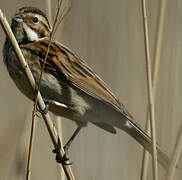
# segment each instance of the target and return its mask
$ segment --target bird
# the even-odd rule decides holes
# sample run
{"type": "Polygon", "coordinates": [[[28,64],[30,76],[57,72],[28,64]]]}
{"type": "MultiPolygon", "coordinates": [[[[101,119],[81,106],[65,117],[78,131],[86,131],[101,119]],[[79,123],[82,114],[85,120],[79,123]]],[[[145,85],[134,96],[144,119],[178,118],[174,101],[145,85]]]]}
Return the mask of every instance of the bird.
{"type": "MultiPolygon", "coordinates": [[[[73,140],[83,127],[87,126],[88,122],[93,124],[112,134],[116,134],[116,128],[124,131],[133,138],[148,151],[152,154],[152,141],[150,136],[148,136],[125,107],[115,96],[110,90],[106,84],[81,58],[64,45],[54,40],[51,42],[42,78],[40,84],[40,92],[43,98],[48,105],[48,110],[58,116],[62,116],[75,122],[78,126],[74,133],[68,141],[65,146],[68,149],[73,140]]],[[[39,9],[34,7],[23,7],[18,9],[12,18],[11,27],[12,31],[29,66],[35,80],[37,87],[40,77],[41,71],[49,44],[50,35],[52,30],[47,17],[45,13],[39,9]]],[[[10,76],[19,90],[32,101],[35,99],[35,92],[33,92],[23,69],[20,65],[15,53],[8,38],[6,38],[3,48],[3,60],[10,76]]],[[[165,169],[169,163],[169,158],[161,149],[157,143],[157,149],[158,161],[165,169]]]]}

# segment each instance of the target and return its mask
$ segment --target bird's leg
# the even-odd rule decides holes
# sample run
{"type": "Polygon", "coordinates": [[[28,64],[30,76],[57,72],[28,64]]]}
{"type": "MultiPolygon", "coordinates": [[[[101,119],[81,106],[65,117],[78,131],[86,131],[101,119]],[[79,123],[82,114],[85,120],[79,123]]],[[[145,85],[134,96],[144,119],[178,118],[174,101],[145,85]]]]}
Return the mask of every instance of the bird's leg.
{"type": "MultiPolygon", "coordinates": [[[[85,126],[85,123],[81,122],[77,122],[78,126],[71,137],[65,145],[64,147],[65,153],[66,154],[62,157],[60,157],[59,151],[59,147],[52,151],[55,153],[56,153],[56,158],[57,162],[63,164],[68,165],[70,164],[66,164],[66,161],[69,160],[68,154],[68,150],[69,150],[71,144],[80,131],[83,126],[85,126]]],[[[60,109],[64,109],[65,112],[72,113],[78,115],[82,115],[80,114],[84,112],[83,111],[80,107],[72,106],[68,106],[59,102],[52,100],[50,100],[44,99],[44,101],[46,105],[45,109],[43,111],[38,109],[39,112],[43,113],[47,113],[49,109],[50,105],[57,105],[55,106],[62,108],[60,109]]]]}
{"type": "Polygon", "coordinates": [[[79,125],[76,129],[71,137],[64,146],[64,148],[65,152],[69,152],[68,151],[70,147],[70,146],[75,138],[78,134],[83,126],[84,125],[79,125]]]}
{"type": "Polygon", "coordinates": [[[64,147],[65,153],[65,154],[61,159],[60,157],[56,150],[56,149],[52,151],[55,153],[56,153],[56,158],[57,162],[63,164],[68,165],[70,164],[66,164],[66,161],[69,160],[68,151],[70,147],[71,144],[80,131],[83,126],[82,124],[79,124],[77,128],[74,132],[70,139],[68,140],[64,147]]]}

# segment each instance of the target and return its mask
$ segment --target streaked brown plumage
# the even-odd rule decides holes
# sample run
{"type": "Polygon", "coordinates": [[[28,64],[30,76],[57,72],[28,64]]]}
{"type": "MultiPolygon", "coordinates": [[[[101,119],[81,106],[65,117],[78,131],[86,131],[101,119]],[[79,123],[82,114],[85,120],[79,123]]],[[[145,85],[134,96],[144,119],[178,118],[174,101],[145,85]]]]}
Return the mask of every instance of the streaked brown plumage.
{"type": "MultiPolygon", "coordinates": [[[[55,103],[50,104],[50,110],[57,115],[63,116],[74,121],[78,124],[86,125],[88,121],[107,131],[112,133],[116,133],[115,127],[123,130],[135,139],[150,152],[152,152],[152,147],[151,138],[138,126],[129,112],[125,108],[116,98],[111,92],[103,81],[77,56],[64,46],[59,43],[54,41],[51,44],[45,68],[45,71],[42,78],[40,91],[44,98],[45,99],[64,104],[66,107],[60,106],[55,103]]],[[[38,9],[30,7],[24,7],[17,12],[12,22],[12,29],[19,44],[24,56],[28,63],[35,79],[37,83],[39,80],[41,69],[49,43],[48,37],[51,29],[48,22],[46,15],[38,9]],[[38,22],[36,21],[36,17],[38,18],[38,22]]],[[[33,100],[34,99],[34,95],[21,68],[8,40],[6,40],[3,51],[4,61],[11,77],[19,89],[29,98],[33,100]]],[[[167,167],[169,161],[166,155],[158,148],[158,154],[159,162],[165,167],[167,167]]]]}

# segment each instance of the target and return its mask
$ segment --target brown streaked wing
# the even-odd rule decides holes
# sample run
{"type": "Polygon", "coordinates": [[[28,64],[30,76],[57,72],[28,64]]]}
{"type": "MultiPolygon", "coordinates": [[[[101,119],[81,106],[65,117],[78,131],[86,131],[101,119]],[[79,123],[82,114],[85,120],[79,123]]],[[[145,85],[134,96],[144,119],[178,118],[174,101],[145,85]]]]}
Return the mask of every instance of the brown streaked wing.
{"type": "MultiPolygon", "coordinates": [[[[133,119],[131,115],[126,111],[124,107],[115,97],[108,88],[102,79],[99,78],[82,60],[68,49],[68,48],[57,42],[52,42],[47,60],[45,68],[50,69],[54,69],[57,71],[59,71],[64,74],[68,81],[74,86],[80,89],[87,94],[102,101],[104,101],[115,106],[123,111],[123,114],[129,118],[129,119],[133,119]]],[[[42,40],[24,45],[23,44],[24,48],[30,49],[33,51],[40,51],[36,54],[39,55],[40,61],[43,61],[46,53],[49,41],[45,39],[43,40],[42,40]]]]}
{"type": "Polygon", "coordinates": [[[121,109],[121,105],[119,102],[110,91],[107,87],[105,83],[78,57],[74,54],[67,48],[63,46],[60,44],[54,42],[57,47],[63,52],[68,55],[65,57],[63,62],[61,56],[59,59],[59,53],[56,60],[54,61],[59,68],[62,69],[64,65],[64,68],[69,69],[69,71],[64,70],[64,73],[69,80],[72,84],[86,93],[98,99],[103,100],[116,106],[121,109]]]}

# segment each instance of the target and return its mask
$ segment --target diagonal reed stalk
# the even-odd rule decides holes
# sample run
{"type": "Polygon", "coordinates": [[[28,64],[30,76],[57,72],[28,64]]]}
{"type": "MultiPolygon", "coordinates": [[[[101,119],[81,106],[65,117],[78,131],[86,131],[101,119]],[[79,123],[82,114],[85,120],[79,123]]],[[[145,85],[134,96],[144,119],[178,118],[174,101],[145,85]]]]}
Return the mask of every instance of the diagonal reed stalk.
{"type": "MultiPolygon", "coordinates": [[[[152,80],[153,96],[154,102],[155,104],[156,89],[157,85],[158,75],[160,65],[161,51],[162,45],[163,33],[164,25],[164,21],[166,6],[166,0],[161,0],[160,3],[160,9],[158,21],[157,26],[157,31],[155,43],[154,56],[154,63],[152,75],[152,80]]],[[[141,180],[146,180],[147,178],[148,165],[149,157],[149,153],[145,150],[144,149],[143,158],[142,168],[141,175],[141,180]]],[[[147,119],[146,126],[147,126],[146,130],[149,135],[150,135],[150,123],[149,111],[147,114],[147,119]]]]}
{"type": "MultiPolygon", "coordinates": [[[[32,74],[30,69],[22,54],[17,42],[9,25],[1,10],[0,11],[0,22],[3,29],[6,35],[10,41],[17,57],[19,61],[19,62],[23,69],[32,88],[33,92],[36,90],[36,86],[35,81],[32,74]]],[[[61,157],[63,157],[65,153],[58,135],[56,130],[50,118],[49,114],[44,114],[43,112],[42,116],[46,125],[48,131],[54,146],[57,151],[61,157]]],[[[65,173],[68,180],[73,180],[75,179],[70,165],[63,165],[63,168],[65,173]]],[[[45,109],[45,105],[41,95],[39,91],[37,93],[37,103],[40,109],[43,110],[45,109]]]]}
{"type": "Polygon", "coordinates": [[[144,0],[142,0],[142,6],[143,20],[144,32],[145,48],[146,62],[147,80],[148,93],[149,111],[150,121],[152,140],[152,160],[153,168],[153,178],[154,180],[158,180],[158,169],[157,158],[156,141],[156,137],[155,120],[155,115],[154,104],[152,86],[151,64],[150,55],[149,41],[148,30],[148,21],[146,7],[146,1],[144,0]]]}
{"type": "MultiPolygon", "coordinates": [[[[26,180],[30,180],[31,172],[32,156],[33,146],[35,130],[35,119],[36,115],[37,99],[37,95],[36,97],[32,113],[32,121],[31,130],[29,146],[28,155],[27,167],[26,180]]],[[[58,0],[58,7],[52,31],[50,37],[48,48],[41,71],[41,73],[38,85],[38,92],[40,89],[40,85],[41,81],[45,66],[49,50],[53,35],[55,32],[56,24],[61,23],[62,19],[62,15],[63,17],[65,12],[63,11],[61,15],[60,20],[58,20],[59,15],[61,12],[62,8],[64,4],[62,3],[66,0],[62,1],[58,0]]],[[[48,11],[49,20],[51,27],[52,25],[52,21],[51,8],[51,4],[50,0],[47,0],[46,2],[48,11]]],[[[60,136],[59,137],[60,139],[60,136]]],[[[62,169],[61,170],[62,172],[62,169]]]]}

